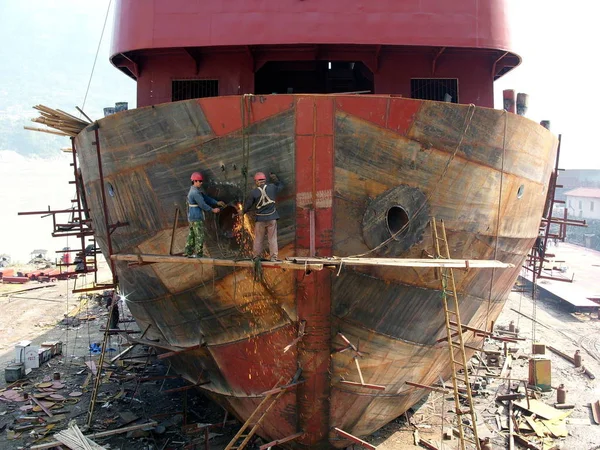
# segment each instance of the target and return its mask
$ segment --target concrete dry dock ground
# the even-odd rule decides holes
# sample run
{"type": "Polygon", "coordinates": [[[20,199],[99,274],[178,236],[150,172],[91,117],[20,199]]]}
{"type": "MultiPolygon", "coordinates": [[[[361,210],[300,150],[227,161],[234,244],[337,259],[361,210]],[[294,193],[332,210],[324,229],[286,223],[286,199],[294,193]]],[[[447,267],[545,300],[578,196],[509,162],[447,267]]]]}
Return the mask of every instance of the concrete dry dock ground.
{"type": "MultiPolygon", "coordinates": [[[[0,389],[5,388],[4,369],[9,361],[14,358],[13,343],[23,339],[31,339],[35,342],[62,340],[65,345],[62,356],[56,357],[31,373],[22,389],[32,396],[39,395],[41,401],[48,401],[50,417],[43,411],[20,410],[29,408],[29,401],[0,401],[0,428],[5,427],[0,436],[0,449],[15,449],[41,443],[40,436],[65,429],[70,419],[74,419],[80,427],[84,427],[93,384],[86,362],[98,360],[98,354],[90,353],[90,344],[103,342],[100,328],[106,324],[107,316],[106,308],[92,300],[80,304],[68,290],[73,286],[59,281],[56,286],[43,288],[20,295],[30,297],[38,296],[51,301],[0,298],[0,345],[4,345],[0,359],[0,389]],[[79,305],[76,315],[81,322],[66,321],[69,325],[59,323],[66,312],[66,295],[70,295],[69,310],[79,305]],[[60,372],[60,383],[46,387],[53,379],[54,372],[60,372]],[[24,313],[28,314],[26,322],[19,322],[18,317],[24,313]]],[[[136,347],[120,365],[105,368],[91,432],[112,430],[154,420],[160,425],[155,432],[137,431],[95,440],[111,448],[182,448],[193,443],[199,448],[204,448],[205,431],[183,426],[198,423],[222,423],[225,417],[224,411],[193,390],[177,390],[189,384],[180,379],[169,377],[168,366],[148,354],[152,349],[136,347]]],[[[600,425],[593,424],[589,403],[600,400],[600,357],[599,338],[600,324],[595,315],[570,313],[550,295],[541,294],[535,305],[536,328],[528,317],[534,317],[534,302],[527,293],[512,293],[497,323],[499,329],[507,329],[512,320],[525,340],[509,344],[508,348],[517,348],[509,377],[516,379],[528,379],[528,358],[531,353],[531,340],[535,331],[536,341],[552,346],[571,356],[579,348],[583,356],[583,364],[599,378],[592,380],[563,358],[547,351],[546,355],[552,362],[552,387],[563,383],[568,391],[566,402],[576,405],[565,421],[567,436],[548,440],[546,447],[539,444],[537,448],[600,449],[600,425]]],[[[451,427],[453,403],[451,396],[433,392],[418,410],[397,419],[365,440],[383,450],[421,448],[413,445],[415,432],[438,448],[451,449],[458,448],[456,439],[441,442],[443,428],[451,427]]],[[[480,435],[490,437],[495,449],[508,448],[507,409],[496,401],[496,396],[506,394],[509,387],[507,382],[483,376],[485,369],[478,369],[483,378],[477,381],[475,404],[479,419],[478,427],[480,435]]],[[[225,429],[213,428],[208,430],[210,449],[223,449],[240,424],[230,423],[225,429]]],[[[125,348],[125,339],[114,335],[107,347],[114,348],[108,359],[125,348]]],[[[541,395],[540,401],[552,406],[556,401],[556,390],[541,395]]],[[[485,349],[502,351],[502,343],[489,341],[485,349]]],[[[134,323],[124,322],[119,326],[135,331],[134,323]]],[[[499,374],[502,367],[490,370],[499,374]]],[[[522,434],[533,441],[532,435],[522,434]]]]}

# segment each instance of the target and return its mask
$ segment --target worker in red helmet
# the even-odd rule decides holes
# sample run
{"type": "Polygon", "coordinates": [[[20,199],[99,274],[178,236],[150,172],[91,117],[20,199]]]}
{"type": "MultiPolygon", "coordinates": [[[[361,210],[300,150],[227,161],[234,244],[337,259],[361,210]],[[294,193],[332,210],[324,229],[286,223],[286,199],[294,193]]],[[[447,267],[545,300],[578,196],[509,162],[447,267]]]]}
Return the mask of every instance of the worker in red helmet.
{"type": "Polygon", "coordinates": [[[273,262],[278,260],[277,223],[279,216],[276,207],[276,195],[285,187],[274,172],[270,174],[271,183],[267,183],[265,174],[262,172],[257,172],[254,177],[256,187],[250,192],[240,213],[242,215],[252,209],[256,210],[255,235],[253,249],[253,258],[259,258],[262,252],[265,233],[267,234],[270,258],[273,262]]]}
{"type": "Polygon", "coordinates": [[[204,219],[204,211],[216,213],[220,213],[220,209],[216,206],[225,207],[225,202],[215,200],[206,194],[201,190],[203,179],[202,173],[194,172],[191,176],[191,181],[192,185],[187,195],[188,213],[189,231],[185,246],[184,255],[193,258],[200,258],[204,256],[203,248],[205,236],[204,219]]]}

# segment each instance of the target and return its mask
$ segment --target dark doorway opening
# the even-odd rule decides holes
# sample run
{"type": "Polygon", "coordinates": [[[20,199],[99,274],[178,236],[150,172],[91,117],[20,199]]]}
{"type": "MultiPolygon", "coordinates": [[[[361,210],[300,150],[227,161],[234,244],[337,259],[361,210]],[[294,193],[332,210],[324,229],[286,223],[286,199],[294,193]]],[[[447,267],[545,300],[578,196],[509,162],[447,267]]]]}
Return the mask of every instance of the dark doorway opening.
{"type": "Polygon", "coordinates": [[[270,94],[301,93],[315,93],[319,94],[332,93],[355,92],[373,93],[374,89],[373,76],[372,72],[361,62],[296,61],[269,61],[255,73],[255,94],[260,95],[270,94]]]}

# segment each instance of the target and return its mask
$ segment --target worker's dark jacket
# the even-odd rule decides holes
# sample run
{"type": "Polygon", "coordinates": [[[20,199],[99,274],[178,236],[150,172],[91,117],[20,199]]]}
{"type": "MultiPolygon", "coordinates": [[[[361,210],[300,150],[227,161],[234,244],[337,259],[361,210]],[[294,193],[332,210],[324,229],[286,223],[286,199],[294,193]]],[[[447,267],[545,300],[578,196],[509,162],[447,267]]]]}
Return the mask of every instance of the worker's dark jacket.
{"type": "Polygon", "coordinates": [[[217,201],[205,194],[199,189],[193,186],[192,186],[187,196],[188,210],[188,222],[203,221],[204,217],[203,211],[210,211],[217,206],[217,201]]]}
{"type": "Polygon", "coordinates": [[[279,219],[279,215],[276,208],[276,195],[282,190],[284,186],[282,182],[278,180],[276,183],[268,183],[260,187],[256,187],[250,192],[249,196],[246,200],[244,207],[244,212],[246,212],[253,208],[256,210],[256,222],[275,220],[279,219]]]}

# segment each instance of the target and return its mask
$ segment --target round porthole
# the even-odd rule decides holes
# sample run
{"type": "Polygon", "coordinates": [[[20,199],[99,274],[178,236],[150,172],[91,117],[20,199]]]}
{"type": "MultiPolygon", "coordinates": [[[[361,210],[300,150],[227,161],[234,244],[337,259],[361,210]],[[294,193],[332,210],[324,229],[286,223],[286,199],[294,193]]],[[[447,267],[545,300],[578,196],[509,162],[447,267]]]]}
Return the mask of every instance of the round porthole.
{"type": "Polygon", "coordinates": [[[394,256],[406,251],[422,239],[423,233],[429,222],[429,207],[425,195],[417,188],[405,185],[399,185],[384,192],[369,202],[362,219],[362,232],[364,241],[367,247],[371,249],[378,248],[377,256],[394,256]],[[379,248],[382,243],[386,244],[379,248]]]}
{"type": "Polygon", "coordinates": [[[524,186],[523,184],[519,186],[517,193],[517,198],[522,198],[524,191],[524,186]]]}
{"type": "Polygon", "coordinates": [[[409,218],[407,213],[405,209],[400,206],[394,206],[388,209],[386,221],[387,226],[391,236],[395,239],[397,239],[406,233],[408,227],[406,226],[409,222],[409,218]]]}

